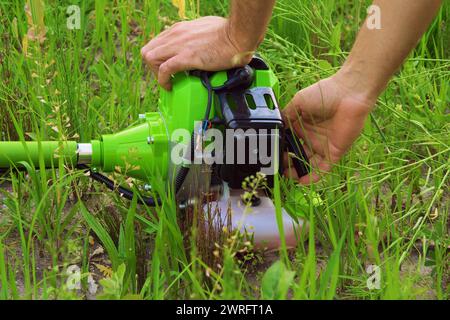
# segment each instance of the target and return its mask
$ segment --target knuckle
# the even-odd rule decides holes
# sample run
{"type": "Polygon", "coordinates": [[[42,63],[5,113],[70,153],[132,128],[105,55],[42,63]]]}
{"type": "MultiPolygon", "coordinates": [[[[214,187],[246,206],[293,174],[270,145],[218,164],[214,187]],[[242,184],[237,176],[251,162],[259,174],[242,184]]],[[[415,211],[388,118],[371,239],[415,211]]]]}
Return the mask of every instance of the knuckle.
{"type": "Polygon", "coordinates": [[[207,54],[202,54],[197,57],[201,65],[209,65],[211,62],[211,57],[207,54]]]}
{"type": "Polygon", "coordinates": [[[178,35],[182,34],[189,29],[186,28],[186,23],[184,22],[178,22],[174,24],[170,27],[170,33],[173,35],[178,35]]]}
{"type": "Polygon", "coordinates": [[[179,29],[183,26],[183,22],[177,22],[173,24],[171,28],[172,29],[174,30],[179,29]]]}
{"type": "Polygon", "coordinates": [[[155,64],[156,60],[157,60],[154,51],[150,51],[146,52],[145,56],[145,60],[149,63],[151,64],[155,64]]]}
{"type": "Polygon", "coordinates": [[[159,69],[159,71],[160,75],[164,75],[170,72],[171,68],[170,62],[165,62],[167,63],[162,64],[159,69]]]}
{"type": "Polygon", "coordinates": [[[190,49],[186,50],[185,50],[180,54],[185,60],[192,61],[196,58],[196,54],[194,50],[190,49]]]}

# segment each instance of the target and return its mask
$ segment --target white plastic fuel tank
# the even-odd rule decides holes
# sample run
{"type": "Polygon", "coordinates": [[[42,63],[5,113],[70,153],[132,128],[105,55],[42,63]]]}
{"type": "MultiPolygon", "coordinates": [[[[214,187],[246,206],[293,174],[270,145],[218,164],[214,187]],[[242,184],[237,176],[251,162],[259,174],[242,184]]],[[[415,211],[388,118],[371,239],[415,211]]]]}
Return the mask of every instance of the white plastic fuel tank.
{"type": "MultiPolygon", "coordinates": [[[[241,197],[243,190],[231,190],[225,187],[221,200],[210,203],[211,209],[219,213],[222,225],[226,225],[230,217],[233,230],[239,229],[242,232],[252,233],[254,237],[254,242],[256,247],[269,250],[279,248],[281,244],[279,228],[276,217],[275,207],[271,199],[266,196],[260,196],[261,203],[256,207],[246,206],[243,202],[241,197]]],[[[303,220],[299,219],[297,223],[283,208],[282,210],[282,222],[287,246],[291,248],[295,247],[298,241],[299,234],[306,225],[303,220]]]]}

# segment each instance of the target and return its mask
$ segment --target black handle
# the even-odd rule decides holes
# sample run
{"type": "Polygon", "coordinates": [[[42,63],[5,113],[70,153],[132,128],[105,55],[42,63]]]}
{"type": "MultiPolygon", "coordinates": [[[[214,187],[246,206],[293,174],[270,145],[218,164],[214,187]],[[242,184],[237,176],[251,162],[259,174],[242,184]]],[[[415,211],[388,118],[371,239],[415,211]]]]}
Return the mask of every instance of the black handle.
{"type": "Polygon", "coordinates": [[[310,172],[309,165],[309,160],[303,147],[301,142],[294,133],[289,129],[285,129],[285,142],[287,151],[292,153],[296,156],[291,158],[295,169],[299,178],[305,176],[310,172]]]}

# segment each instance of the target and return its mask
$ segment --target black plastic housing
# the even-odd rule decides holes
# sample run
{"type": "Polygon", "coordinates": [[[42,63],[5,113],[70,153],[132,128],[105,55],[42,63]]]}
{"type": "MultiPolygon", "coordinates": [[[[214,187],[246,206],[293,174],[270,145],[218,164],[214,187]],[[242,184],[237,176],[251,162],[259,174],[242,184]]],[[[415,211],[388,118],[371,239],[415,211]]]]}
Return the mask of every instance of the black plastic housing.
{"type": "MultiPolygon", "coordinates": [[[[234,189],[240,189],[244,179],[259,172],[268,165],[260,162],[260,155],[261,143],[267,143],[267,156],[271,156],[273,162],[278,161],[279,173],[283,172],[283,151],[290,151],[296,155],[293,164],[299,176],[303,176],[308,173],[307,158],[301,143],[290,130],[286,130],[275,94],[271,87],[258,87],[250,88],[253,81],[253,69],[260,70],[267,70],[268,66],[261,58],[255,57],[249,65],[228,71],[228,81],[223,87],[215,90],[217,99],[216,112],[221,119],[224,131],[232,130],[236,133],[232,144],[228,144],[228,151],[226,140],[223,147],[224,164],[220,164],[216,166],[218,176],[234,189]],[[242,148],[244,144],[245,160],[242,164],[238,162],[238,155],[242,155],[242,148]],[[250,141],[256,134],[257,147],[250,141]],[[234,156],[232,163],[228,162],[231,152],[234,156]],[[271,144],[272,138],[276,138],[271,144]],[[234,150],[229,150],[230,146],[234,150]]],[[[270,188],[273,183],[273,171],[268,177],[267,181],[270,188]]],[[[225,134],[226,138],[230,136],[225,134]]]]}

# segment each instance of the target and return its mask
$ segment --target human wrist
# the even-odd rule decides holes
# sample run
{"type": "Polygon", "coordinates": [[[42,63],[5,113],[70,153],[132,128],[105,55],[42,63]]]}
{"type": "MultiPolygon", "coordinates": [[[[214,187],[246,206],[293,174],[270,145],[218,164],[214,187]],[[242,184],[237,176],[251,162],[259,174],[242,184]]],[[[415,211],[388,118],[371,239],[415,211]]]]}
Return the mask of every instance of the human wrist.
{"type": "Polygon", "coordinates": [[[358,63],[351,61],[347,61],[337,73],[333,76],[340,85],[345,91],[348,94],[359,100],[371,108],[373,107],[380,94],[381,94],[385,87],[387,82],[381,79],[362,62],[358,63]]]}
{"type": "Polygon", "coordinates": [[[245,28],[242,28],[233,21],[230,17],[227,21],[225,29],[226,35],[228,39],[234,47],[239,53],[252,53],[256,50],[263,38],[263,36],[258,38],[253,35],[249,35],[245,30],[245,28]]]}

